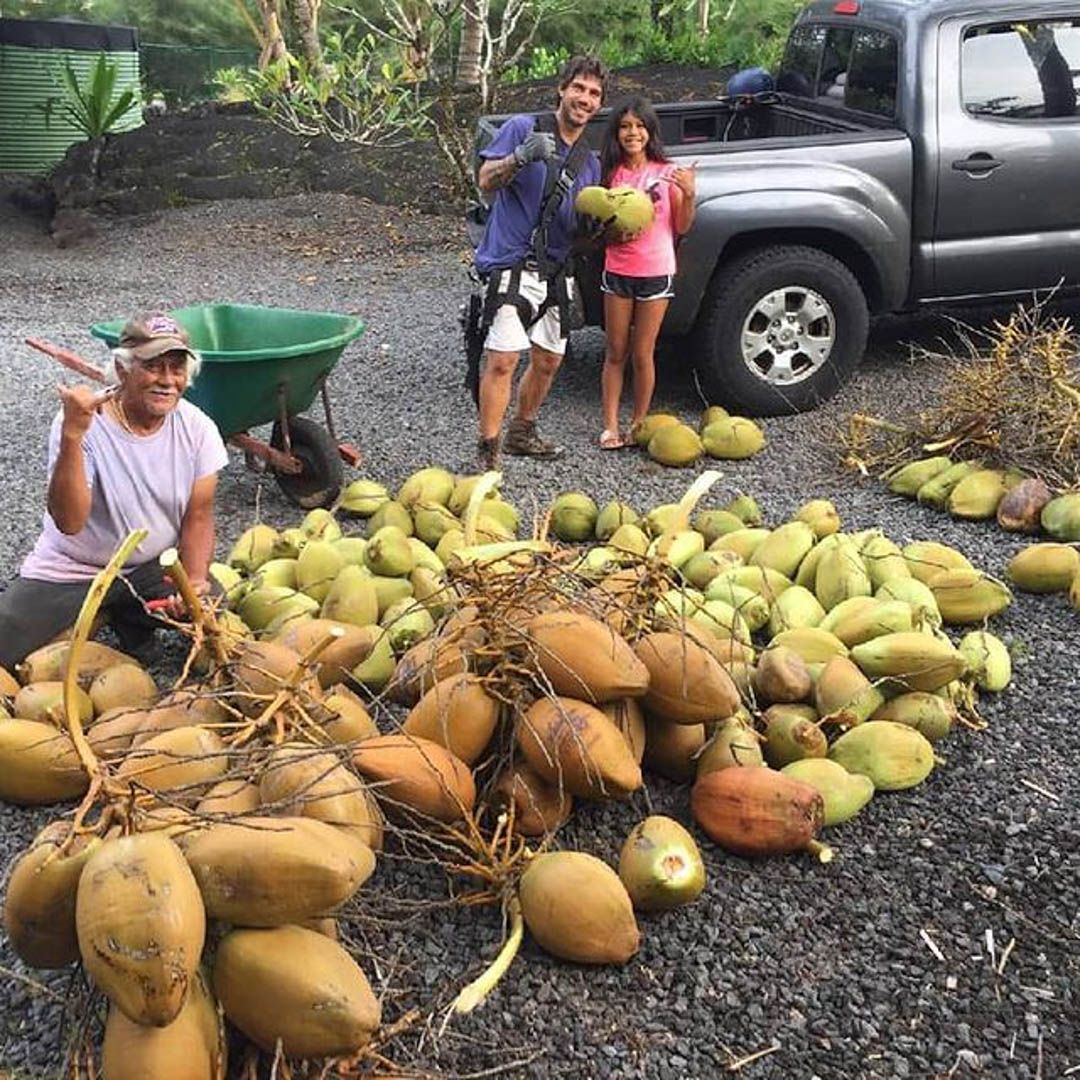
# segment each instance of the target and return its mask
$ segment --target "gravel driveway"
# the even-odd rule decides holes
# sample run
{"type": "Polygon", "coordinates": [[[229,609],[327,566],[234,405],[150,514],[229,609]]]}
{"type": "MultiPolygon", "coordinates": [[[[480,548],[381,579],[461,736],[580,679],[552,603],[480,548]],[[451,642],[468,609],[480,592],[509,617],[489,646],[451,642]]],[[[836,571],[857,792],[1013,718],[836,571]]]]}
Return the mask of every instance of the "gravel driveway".
{"type": "MultiPolygon", "coordinates": [[[[954,733],[940,749],[946,761],[918,790],[879,797],[853,822],[830,833],[838,858],[828,867],[795,857],[752,865],[703,843],[710,884],[700,903],[676,913],[643,919],[643,949],[625,968],[592,970],[558,963],[528,943],[505,982],[482,1010],[444,1030],[415,1033],[403,1043],[405,1057],[454,1076],[498,1069],[521,1076],[703,1078],[724,1075],[739,1059],[765,1051],[738,1071],[752,1078],[1061,1077],[1080,1068],[1080,802],[1075,770],[1080,759],[1080,617],[1059,597],[1020,596],[994,627],[1015,649],[1015,681],[1005,695],[984,698],[987,731],[954,733]]],[[[422,464],[463,465],[473,448],[475,414],[462,389],[456,314],[463,286],[461,242],[451,220],[411,218],[340,195],[262,203],[223,203],[171,211],[149,221],[119,221],[84,246],[59,251],[27,220],[4,220],[0,289],[0,579],[13,575],[38,530],[44,487],[44,448],[59,369],[20,343],[34,333],[103,360],[103,348],[86,333],[89,322],[151,307],[229,301],[358,312],[369,325],[335,370],[330,387],[341,435],[364,449],[366,474],[393,485],[422,464]]],[[[717,505],[738,489],[753,492],[774,524],[813,495],[834,499],[847,529],[880,527],[899,543],[934,536],[960,547],[981,567],[997,575],[1022,542],[990,526],[960,523],[889,495],[880,484],[839,473],[822,437],[856,407],[887,415],[926,399],[942,374],[931,362],[911,363],[900,341],[917,335],[929,343],[945,323],[927,318],[881,324],[859,377],[838,399],[811,415],[767,421],[768,447],[749,462],[724,464],[717,505]]],[[[677,498],[693,476],[653,465],[635,454],[604,454],[593,446],[598,427],[599,337],[586,332],[543,414],[543,428],[571,449],[558,464],[510,460],[503,490],[528,516],[561,490],[586,489],[600,502],[617,495],[642,509],[677,498]]],[[[422,913],[366,933],[383,962],[364,965],[387,997],[387,1017],[429,1002],[441,982],[475,972],[499,945],[498,913],[450,910],[422,913]]],[[[69,976],[29,974],[0,942],[0,1065],[20,1078],[58,1075],[61,1007],[69,976]]],[[[631,804],[581,808],[562,840],[613,861],[628,830],[650,808],[689,821],[686,790],[653,781],[631,804]]],[[[271,482],[246,471],[235,454],[220,489],[220,547],[258,517],[280,527],[300,516],[271,482]]],[[[0,865],[7,866],[48,814],[0,806],[0,865]]],[[[438,874],[385,860],[379,875],[398,895],[439,894],[438,874]]],[[[695,420],[701,406],[691,381],[673,365],[662,376],[656,402],[695,420]]]]}

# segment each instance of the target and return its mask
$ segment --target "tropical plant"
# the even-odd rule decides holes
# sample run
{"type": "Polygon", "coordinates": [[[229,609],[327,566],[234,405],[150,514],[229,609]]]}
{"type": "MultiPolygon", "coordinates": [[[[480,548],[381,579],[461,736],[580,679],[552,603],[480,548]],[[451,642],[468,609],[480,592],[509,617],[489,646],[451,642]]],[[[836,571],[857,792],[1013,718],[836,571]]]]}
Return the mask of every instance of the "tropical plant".
{"type": "Polygon", "coordinates": [[[126,114],[138,104],[138,91],[134,88],[125,88],[117,93],[116,84],[119,67],[101,52],[83,85],[71,64],[67,62],[60,74],[60,99],[50,97],[41,108],[44,113],[47,127],[58,103],[60,114],[79,130],[88,139],[97,139],[113,130],[126,114]]]}

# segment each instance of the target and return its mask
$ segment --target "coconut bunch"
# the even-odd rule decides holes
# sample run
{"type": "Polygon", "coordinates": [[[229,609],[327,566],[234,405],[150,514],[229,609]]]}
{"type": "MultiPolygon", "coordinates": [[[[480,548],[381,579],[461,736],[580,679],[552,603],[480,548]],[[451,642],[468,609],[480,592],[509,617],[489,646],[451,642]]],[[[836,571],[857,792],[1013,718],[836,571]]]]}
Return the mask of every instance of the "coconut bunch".
{"type": "Polygon", "coordinates": [[[700,461],[703,456],[723,460],[737,460],[751,457],[762,449],[765,443],[765,434],[758,424],[746,417],[732,416],[721,406],[713,405],[704,410],[696,427],[686,423],[674,415],[662,412],[650,413],[633,429],[632,436],[635,443],[644,450],[653,461],[672,467],[689,467],[700,461]]]}
{"type": "Polygon", "coordinates": [[[991,331],[962,330],[958,348],[941,354],[919,350],[922,357],[948,368],[932,408],[906,416],[885,418],[855,412],[837,439],[846,463],[865,472],[901,465],[929,454],[947,453],[956,459],[970,459],[996,469],[1041,478],[1059,491],[1074,490],[1080,483],[1080,364],[1075,333],[1069,320],[1045,318],[1045,303],[1017,308],[1004,323],[996,323],[991,331]]]}
{"type": "Polygon", "coordinates": [[[141,533],[135,533],[92,587],[70,641],[39,649],[20,667],[21,687],[7,675],[0,684],[15,716],[0,724],[1,797],[21,805],[82,799],[72,818],[57,819],[41,831],[13,867],[4,905],[4,926],[17,953],[28,966],[54,969],[79,964],[109,1004],[100,1056],[106,1077],[219,1077],[225,1074],[228,1047],[219,1012],[257,1048],[297,1058],[331,1058],[361,1052],[379,1027],[380,1007],[361,968],[335,940],[332,913],[352,897],[374,871],[383,818],[369,790],[348,765],[348,747],[334,743],[336,714],[325,708],[318,746],[275,719],[263,700],[288,702],[304,680],[305,666],[294,653],[294,670],[275,672],[267,655],[243,650],[262,642],[240,642],[210,686],[191,684],[160,695],[150,676],[125,655],[85,640],[101,599],[141,533]]]}

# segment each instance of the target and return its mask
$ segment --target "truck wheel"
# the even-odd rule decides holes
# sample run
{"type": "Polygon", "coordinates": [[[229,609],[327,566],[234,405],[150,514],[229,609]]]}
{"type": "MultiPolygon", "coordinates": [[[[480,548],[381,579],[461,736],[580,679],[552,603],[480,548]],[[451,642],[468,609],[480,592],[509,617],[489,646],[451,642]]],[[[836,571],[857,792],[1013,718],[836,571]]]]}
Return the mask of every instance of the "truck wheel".
{"type": "Polygon", "coordinates": [[[806,246],[777,246],[757,250],[732,261],[718,273],[706,294],[695,333],[698,375],[709,401],[726,404],[749,416],[781,415],[810,410],[834,394],[853,373],[863,355],[868,329],[867,300],[856,278],[844,264],[824,251],[806,246]]]}
{"type": "MultiPolygon", "coordinates": [[[[339,494],[343,480],[342,462],[335,443],[327,431],[315,422],[302,417],[293,416],[288,419],[291,453],[302,462],[302,471],[296,474],[276,472],[275,477],[280,488],[289,499],[302,508],[330,507],[339,494]]],[[[275,422],[272,430],[270,443],[274,448],[284,450],[284,436],[279,423],[275,422]]]]}

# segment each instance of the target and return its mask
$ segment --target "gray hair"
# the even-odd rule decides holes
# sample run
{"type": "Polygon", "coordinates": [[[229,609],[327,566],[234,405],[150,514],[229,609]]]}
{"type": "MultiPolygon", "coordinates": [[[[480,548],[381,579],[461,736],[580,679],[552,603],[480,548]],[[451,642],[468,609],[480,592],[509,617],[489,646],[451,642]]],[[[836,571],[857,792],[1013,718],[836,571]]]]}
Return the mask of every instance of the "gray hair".
{"type": "MultiPolygon", "coordinates": [[[[132,364],[137,361],[132,350],[125,347],[117,347],[112,350],[113,360],[126,372],[130,372],[132,364]]],[[[188,384],[193,383],[201,370],[202,358],[200,354],[194,350],[188,350],[187,371],[188,384]]]]}

